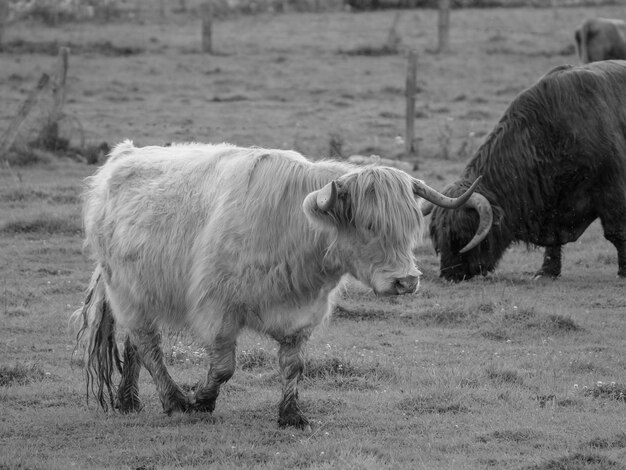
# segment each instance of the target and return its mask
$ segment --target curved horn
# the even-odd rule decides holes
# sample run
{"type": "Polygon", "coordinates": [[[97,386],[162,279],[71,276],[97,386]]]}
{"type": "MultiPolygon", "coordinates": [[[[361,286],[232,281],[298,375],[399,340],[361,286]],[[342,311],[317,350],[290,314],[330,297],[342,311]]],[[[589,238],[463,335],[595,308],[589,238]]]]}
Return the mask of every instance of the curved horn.
{"type": "Polygon", "coordinates": [[[456,198],[452,198],[445,196],[427,185],[423,181],[416,179],[413,180],[413,191],[419,196],[441,207],[452,209],[457,208],[465,203],[470,197],[474,191],[478,183],[482,177],[480,175],[465,193],[456,198]]]}
{"type": "Polygon", "coordinates": [[[320,190],[318,192],[316,198],[317,205],[320,210],[326,212],[333,208],[336,203],[337,199],[337,185],[335,181],[331,181],[320,190]]]}
{"type": "Polygon", "coordinates": [[[491,228],[493,220],[493,212],[489,202],[481,193],[473,193],[470,197],[465,206],[474,209],[479,213],[479,224],[476,233],[467,245],[460,250],[460,253],[464,253],[476,247],[487,235],[491,228]]]}

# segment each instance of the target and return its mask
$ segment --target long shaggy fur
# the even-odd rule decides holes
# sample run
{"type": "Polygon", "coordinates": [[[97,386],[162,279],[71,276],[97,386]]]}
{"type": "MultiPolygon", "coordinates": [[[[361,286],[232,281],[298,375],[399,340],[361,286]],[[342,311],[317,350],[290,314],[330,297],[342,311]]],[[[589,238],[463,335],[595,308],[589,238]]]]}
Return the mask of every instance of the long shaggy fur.
{"type": "Polygon", "coordinates": [[[476,190],[489,200],[494,210],[494,225],[486,240],[478,247],[464,255],[457,254],[475,232],[478,218],[475,211],[461,208],[454,211],[434,209],[430,224],[430,232],[436,252],[441,253],[441,275],[448,278],[461,279],[494,270],[506,247],[515,241],[544,246],[559,245],[575,240],[597,216],[616,220],[622,215],[626,183],[626,61],[609,61],[585,66],[563,66],[555,68],[514,100],[466,167],[460,178],[443,191],[450,196],[458,195],[479,175],[484,176],[476,190]]]}

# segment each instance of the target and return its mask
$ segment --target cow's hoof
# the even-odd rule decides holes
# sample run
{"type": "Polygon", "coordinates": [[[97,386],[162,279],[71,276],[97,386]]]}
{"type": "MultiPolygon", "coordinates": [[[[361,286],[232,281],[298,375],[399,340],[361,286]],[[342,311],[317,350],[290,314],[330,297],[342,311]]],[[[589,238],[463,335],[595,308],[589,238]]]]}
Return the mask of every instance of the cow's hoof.
{"type": "Polygon", "coordinates": [[[166,402],[163,403],[163,409],[166,414],[170,416],[175,412],[183,412],[181,413],[189,412],[192,407],[187,398],[182,392],[177,393],[166,402]]]}
{"type": "Polygon", "coordinates": [[[290,414],[288,415],[280,416],[278,420],[279,427],[283,428],[288,426],[297,428],[302,430],[306,432],[311,432],[312,430],[311,425],[309,421],[305,416],[298,414],[290,414]]]}
{"type": "Polygon", "coordinates": [[[547,279],[556,280],[559,276],[560,278],[560,273],[556,274],[542,271],[539,271],[534,274],[532,280],[536,280],[547,279]]]}
{"type": "Polygon", "coordinates": [[[215,408],[217,396],[214,392],[212,393],[205,393],[201,390],[197,390],[194,394],[190,394],[189,399],[189,403],[192,410],[198,412],[212,413],[215,408]]]}
{"type": "Polygon", "coordinates": [[[212,401],[195,401],[191,403],[191,410],[196,411],[194,412],[211,413],[214,411],[215,407],[215,400],[210,400],[212,401]]]}
{"type": "Polygon", "coordinates": [[[116,407],[119,412],[125,414],[139,412],[143,409],[143,405],[139,399],[135,397],[131,399],[127,400],[120,400],[119,397],[116,403],[116,407]]]}

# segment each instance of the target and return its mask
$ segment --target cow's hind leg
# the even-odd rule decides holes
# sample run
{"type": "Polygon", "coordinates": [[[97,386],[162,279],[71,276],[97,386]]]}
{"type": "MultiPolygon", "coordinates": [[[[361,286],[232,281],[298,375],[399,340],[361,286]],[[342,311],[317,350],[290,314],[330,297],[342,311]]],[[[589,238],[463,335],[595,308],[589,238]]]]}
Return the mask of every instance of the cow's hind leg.
{"type": "Polygon", "coordinates": [[[204,412],[213,412],[221,385],[227,382],[234,375],[236,360],[236,338],[238,331],[222,331],[209,348],[209,357],[210,365],[205,382],[195,391],[191,404],[193,410],[204,412]]]}
{"type": "Polygon", "coordinates": [[[132,329],[130,333],[130,340],[134,345],[141,361],[152,377],[155,383],[165,413],[170,414],[176,411],[180,411],[184,412],[189,410],[189,402],[186,395],[173,380],[166,367],[161,346],[161,334],[154,326],[146,326],[145,327],[132,329]]]}
{"type": "Polygon", "coordinates": [[[123,413],[136,412],[142,410],[142,405],[139,397],[138,386],[139,375],[141,368],[141,363],[137,349],[128,336],[125,341],[122,374],[121,380],[117,392],[117,408],[123,413]]]}
{"type": "Polygon", "coordinates": [[[309,421],[304,415],[299,407],[297,384],[304,367],[304,360],[303,347],[310,335],[311,331],[307,329],[299,332],[293,335],[282,337],[275,337],[279,344],[279,366],[281,374],[282,386],[282,398],[279,408],[279,415],[278,422],[281,427],[288,426],[292,426],[303,429],[310,429],[309,421]]]}
{"type": "Polygon", "coordinates": [[[535,272],[534,278],[536,279],[546,276],[555,279],[559,277],[561,273],[562,253],[562,246],[558,245],[545,247],[543,263],[539,271],[535,272]]]}
{"type": "MultiPolygon", "coordinates": [[[[614,224],[606,223],[602,220],[605,238],[614,245],[617,251],[618,265],[618,276],[622,277],[626,277],[626,228],[622,227],[618,224],[614,224]]],[[[622,224],[622,219],[618,221],[622,224]]]]}

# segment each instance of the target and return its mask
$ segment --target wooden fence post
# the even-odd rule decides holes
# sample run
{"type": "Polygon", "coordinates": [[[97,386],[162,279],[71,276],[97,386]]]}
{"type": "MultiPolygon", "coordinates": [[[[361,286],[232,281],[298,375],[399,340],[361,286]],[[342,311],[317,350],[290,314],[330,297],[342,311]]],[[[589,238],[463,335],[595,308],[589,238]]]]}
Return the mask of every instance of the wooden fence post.
{"type": "Polygon", "coordinates": [[[6,27],[8,23],[9,7],[9,0],[0,0],[0,50],[2,50],[3,38],[6,27]]]}
{"type": "Polygon", "coordinates": [[[48,85],[50,80],[49,75],[44,73],[41,77],[36,87],[32,90],[15,117],[0,139],[0,160],[5,159],[7,154],[14,142],[21,125],[29,114],[34,105],[36,104],[39,96],[48,85]]]}
{"type": "Polygon", "coordinates": [[[438,33],[438,53],[448,52],[449,48],[449,39],[450,5],[450,0],[439,0],[439,10],[438,33]]]}
{"type": "Polygon", "coordinates": [[[405,157],[409,156],[415,152],[414,143],[414,131],[415,109],[415,97],[417,89],[416,85],[417,65],[417,55],[415,51],[411,49],[408,56],[408,62],[406,80],[406,121],[405,144],[405,157]]]}
{"type": "Polygon", "coordinates": [[[212,44],[212,33],[213,11],[212,5],[211,1],[204,1],[200,6],[201,11],[202,25],[202,52],[211,54],[213,53],[212,44]]]}
{"type": "Polygon", "coordinates": [[[50,120],[52,122],[57,122],[61,116],[63,107],[65,103],[66,91],[66,81],[68,65],[69,49],[68,47],[60,47],[58,55],[57,65],[53,85],[53,96],[54,100],[53,109],[51,113],[50,120]]]}

